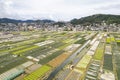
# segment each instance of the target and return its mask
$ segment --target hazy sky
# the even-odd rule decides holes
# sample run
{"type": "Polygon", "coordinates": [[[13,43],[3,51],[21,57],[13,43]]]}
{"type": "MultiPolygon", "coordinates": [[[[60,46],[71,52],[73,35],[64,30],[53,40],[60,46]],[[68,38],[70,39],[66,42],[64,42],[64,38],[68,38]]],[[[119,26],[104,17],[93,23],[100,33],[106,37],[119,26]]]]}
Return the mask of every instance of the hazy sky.
{"type": "Polygon", "coordinates": [[[18,19],[46,19],[59,20],[63,20],[65,21],[70,20],[74,18],[79,18],[84,16],[88,16],[89,15],[102,13],[105,14],[115,14],[119,15],[120,13],[120,0],[0,0],[0,18],[5,18],[3,17],[18,19]]]}

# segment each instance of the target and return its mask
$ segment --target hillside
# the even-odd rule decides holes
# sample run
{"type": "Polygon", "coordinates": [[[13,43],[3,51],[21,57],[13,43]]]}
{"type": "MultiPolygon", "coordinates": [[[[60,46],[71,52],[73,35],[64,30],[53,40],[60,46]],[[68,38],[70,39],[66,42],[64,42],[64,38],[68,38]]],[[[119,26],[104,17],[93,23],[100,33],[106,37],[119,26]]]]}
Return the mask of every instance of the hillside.
{"type": "Polygon", "coordinates": [[[0,23],[20,23],[25,22],[29,23],[34,22],[41,22],[45,23],[48,22],[46,23],[55,22],[52,20],[45,19],[43,20],[19,20],[7,18],[0,18],[0,23]]]}
{"type": "MultiPolygon", "coordinates": [[[[81,24],[86,25],[87,24],[100,23],[104,21],[108,24],[115,23],[120,24],[120,15],[116,15],[102,14],[94,14],[96,15],[86,16],[88,17],[83,17],[78,19],[74,19],[70,20],[70,23],[74,24],[72,25],[81,24]]],[[[53,24],[59,24],[57,25],[61,26],[65,24],[65,22],[56,22],[55,21],[46,19],[42,20],[20,20],[5,18],[0,18],[0,23],[21,23],[25,22],[29,23],[33,22],[42,23],[48,23],[55,22],[55,23],[53,24]]]]}
{"type": "Polygon", "coordinates": [[[116,23],[120,24],[120,15],[114,15],[100,14],[95,14],[95,15],[84,17],[83,17],[79,19],[74,19],[70,21],[72,24],[87,24],[100,23],[104,21],[108,24],[115,23],[116,23]]]}

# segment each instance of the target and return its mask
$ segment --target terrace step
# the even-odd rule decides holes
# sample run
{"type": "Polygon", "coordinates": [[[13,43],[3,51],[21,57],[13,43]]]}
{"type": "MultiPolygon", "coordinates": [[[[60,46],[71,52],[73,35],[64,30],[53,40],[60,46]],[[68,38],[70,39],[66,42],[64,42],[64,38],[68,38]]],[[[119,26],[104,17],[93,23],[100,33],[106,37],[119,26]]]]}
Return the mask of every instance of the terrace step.
{"type": "Polygon", "coordinates": [[[88,72],[86,73],[93,76],[97,76],[97,73],[92,72],[88,72]]]}
{"type": "Polygon", "coordinates": [[[88,78],[90,80],[98,80],[94,77],[90,76],[87,75],[86,78],[88,78]]]}

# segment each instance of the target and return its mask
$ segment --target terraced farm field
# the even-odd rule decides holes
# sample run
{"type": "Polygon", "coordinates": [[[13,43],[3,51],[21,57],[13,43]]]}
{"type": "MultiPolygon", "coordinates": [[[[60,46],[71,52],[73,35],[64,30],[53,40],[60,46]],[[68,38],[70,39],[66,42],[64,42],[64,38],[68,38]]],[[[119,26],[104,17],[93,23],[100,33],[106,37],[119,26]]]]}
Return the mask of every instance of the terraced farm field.
{"type": "Polygon", "coordinates": [[[48,62],[58,56],[62,54],[64,51],[60,50],[60,51],[55,52],[51,55],[47,57],[46,57],[38,62],[41,64],[44,64],[48,62]]]}
{"type": "Polygon", "coordinates": [[[28,75],[22,80],[36,80],[42,77],[43,75],[44,77],[44,74],[48,72],[49,70],[50,72],[51,67],[46,65],[43,65],[43,66],[33,72],[29,75],[28,75]]]}
{"type": "MultiPolygon", "coordinates": [[[[119,55],[120,51],[120,42],[119,37],[116,37],[116,41],[117,45],[115,43],[112,48],[113,54],[115,59],[116,71],[117,76],[116,76],[118,80],[120,80],[120,61],[119,63],[120,59],[119,56],[120,58],[120,53],[119,55]]],[[[120,34],[116,35],[119,36],[120,34]]]]}
{"type": "Polygon", "coordinates": [[[20,50],[13,52],[13,54],[18,55],[24,53],[28,51],[39,47],[40,46],[30,46],[30,47],[22,49],[23,50],[20,50]]]}
{"type": "Polygon", "coordinates": [[[95,53],[94,58],[94,59],[98,60],[102,60],[103,58],[104,52],[104,48],[105,44],[104,43],[100,43],[95,53]]]}
{"type": "Polygon", "coordinates": [[[67,58],[69,54],[68,53],[66,54],[64,53],[59,56],[55,58],[49,62],[48,63],[50,66],[55,67],[56,67],[60,64],[67,58]]]}
{"type": "Polygon", "coordinates": [[[86,69],[89,64],[90,60],[91,60],[92,56],[88,55],[85,55],[77,65],[76,68],[76,70],[82,74],[84,73],[86,69]]]}
{"type": "Polygon", "coordinates": [[[80,80],[78,79],[87,80],[96,80],[101,79],[106,80],[106,75],[107,75],[113,78],[110,78],[114,80],[119,80],[120,78],[120,67],[119,60],[120,54],[119,56],[120,48],[120,44],[119,33],[98,32],[96,31],[93,32],[89,31],[80,32],[68,31],[61,31],[57,32],[55,31],[51,32],[51,31],[46,32],[42,31],[31,31],[25,32],[27,31],[21,32],[23,31],[19,32],[13,32],[9,33],[9,39],[7,38],[0,37],[1,42],[0,45],[0,80],[4,79],[9,80],[80,80]],[[11,70],[13,70],[17,71],[16,73],[11,70]],[[16,36],[17,33],[17,38],[16,36]],[[10,36],[13,35],[12,37],[10,36]]]}

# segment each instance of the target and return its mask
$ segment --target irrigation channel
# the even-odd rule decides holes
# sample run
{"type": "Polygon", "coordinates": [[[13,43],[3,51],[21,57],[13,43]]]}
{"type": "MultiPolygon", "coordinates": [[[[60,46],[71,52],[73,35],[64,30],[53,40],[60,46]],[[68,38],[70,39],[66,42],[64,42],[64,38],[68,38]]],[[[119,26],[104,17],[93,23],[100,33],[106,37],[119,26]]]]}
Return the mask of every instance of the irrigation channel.
{"type": "MultiPolygon", "coordinates": [[[[68,58],[59,66],[50,74],[46,80],[52,80],[61,69],[68,63],[73,60],[76,56],[77,55],[89,44],[91,40],[88,40],[86,43],[75,52],[68,58]]],[[[81,56],[82,56],[82,55],[81,54],[81,56]]]]}

